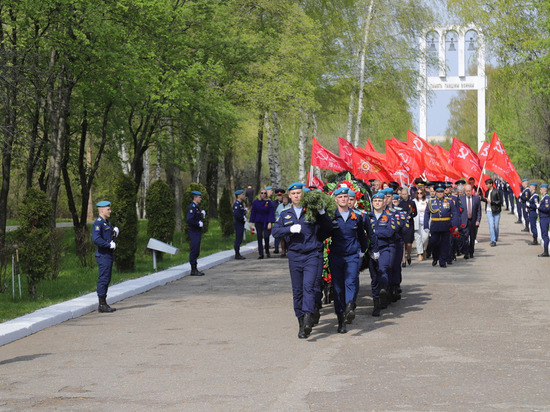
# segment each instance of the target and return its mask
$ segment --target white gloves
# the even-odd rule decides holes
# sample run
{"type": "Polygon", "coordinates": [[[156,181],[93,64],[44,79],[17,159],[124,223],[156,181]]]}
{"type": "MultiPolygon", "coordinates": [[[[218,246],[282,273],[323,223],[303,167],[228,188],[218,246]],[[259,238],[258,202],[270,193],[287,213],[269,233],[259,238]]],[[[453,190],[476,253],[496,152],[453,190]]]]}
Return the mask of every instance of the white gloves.
{"type": "Polygon", "coordinates": [[[114,227],[113,231],[114,233],[115,238],[118,237],[119,233],[119,229],[118,227],[114,227]]]}
{"type": "Polygon", "coordinates": [[[244,216],[244,222],[247,222],[247,216],[244,216]]]}
{"type": "Polygon", "coordinates": [[[380,255],[380,253],[378,252],[371,252],[370,255],[372,259],[377,260],[379,259],[380,255]]]}
{"type": "Polygon", "coordinates": [[[319,214],[322,215],[324,215],[326,213],[324,208],[320,210],[319,209],[319,214]]]}
{"type": "Polygon", "coordinates": [[[197,222],[199,223],[199,227],[202,228],[204,224],[203,223],[202,221],[197,222]]]}
{"type": "Polygon", "coordinates": [[[425,227],[424,232],[428,234],[429,234],[429,229],[426,229],[425,227]]]}
{"type": "Polygon", "coordinates": [[[527,207],[531,206],[530,205],[530,201],[527,201],[526,204],[527,207]]]}
{"type": "Polygon", "coordinates": [[[301,225],[299,224],[295,224],[290,227],[290,232],[293,233],[300,233],[301,231],[301,225]]]}
{"type": "Polygon", "coordinates": [[[201,210],[201,213],[203,217],[204,219],[206,215],[206,211],[205,210],[201,210]]]}
{"type": "Polygon", "coordinates": [[[359,258],[362,259],[364,257],[365,253],[361,251],[359,251],[359,258]]]}
{"type": "Polygon", "coordinates": [[[110,249],[111,249],[115,250],[116,248],[116,243],[113,241],[111,241],[110,244],[110,249]]]}

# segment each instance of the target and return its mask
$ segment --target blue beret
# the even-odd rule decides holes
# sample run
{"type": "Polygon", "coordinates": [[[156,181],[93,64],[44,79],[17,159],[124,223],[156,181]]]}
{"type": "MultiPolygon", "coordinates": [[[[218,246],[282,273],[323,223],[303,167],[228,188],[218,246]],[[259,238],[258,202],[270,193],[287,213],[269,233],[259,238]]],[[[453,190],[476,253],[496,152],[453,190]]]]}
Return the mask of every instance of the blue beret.
{"type": "Polygon", "coordinates": [[[377,192],[377,193],[373,195],[373,199],[384,199],[385,195],[384,195],[383,191],[381,191],[377,192]]]}
{"type": "Polygon", "coordinates": [[[347,187],[340,187],[334,191],[334,196],[337,196],[341,194],[348,194],[349,190],[347,187]]]}
{"type": "Polygon", "coordinates": [[[237,190],[233,193],[236,195],[239,195],[245,192],[242,190],[237,190]]]}
{"type": "Polygon", "coordinates": [[[350,197],[355,197],[356,195],[355,191],[351,190],[350,189],[348,193],[350,197]]]}
{"type": "Polygon", "coordinates": [[[541,183],[540,188],[548,188],[548,184],[542,184],[541,183]]]}
{"type": "Polygon", "coordinates": [[[523,179],[522,182],[528,182],[529,179],[523,179]]]}
{"type": "Polygon", "coordinates": [[[272,186],[266,186],[265,189],[267,190],[271,190],[272,188],[272,186]]]}
{"type": "Polygon", "coordinates": [[[393,196],[393,200],[398,200],[399,199],[399,195],[395,194],[393,196]]]}
{"type": "Polygon", "coordinates": [[[531,182],[530,181],[529,186],[536,186],[534,187],[538,186],[538,183],[536,182],[531,182]]]}
{"type": "Polygon", "coordinates": [[[311,191],[312,190],[306,187],[302,189],[303,191],[303,193],[307,193],[311,191]]]}
{"type": "Polygon", "coordinates": [[[105,201],[101,201],[96,204],[97,207],[106,207],[111,205],[112,204],[108,201],[104,200],[105,201]]]}
{"type": "Polygon", "coordinates": [[[288,191],[300,189],[302,189],[304,188],[304,184],[299,182],[297,182],[292,184],[288,187],[288,191]]]}
{"type": "Polygon", "coordinates": [[[381,191],[383,191],[385,195],[393,195],[393,189],[391,188],[386,188],[381,191]]]}
{"type": "Polygon", "coordinates": [[[199,196],[202,196],[202,193],[199,191],[191,191],[191,194],[199,196]]]}

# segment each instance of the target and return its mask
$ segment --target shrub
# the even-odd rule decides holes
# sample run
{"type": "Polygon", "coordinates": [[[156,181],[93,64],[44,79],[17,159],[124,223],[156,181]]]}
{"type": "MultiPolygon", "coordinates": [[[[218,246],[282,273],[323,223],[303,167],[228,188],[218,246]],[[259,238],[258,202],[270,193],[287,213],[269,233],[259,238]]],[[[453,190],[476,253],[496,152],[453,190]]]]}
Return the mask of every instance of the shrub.
{"type": "Polygon", "coordinates": [[[51,202],[44,192],[31,187],[24,196],[19,210],[20,222],[20,227],[18,235],[18,239],[20,243],[20,262],[22,273],[27,275],[28,288],[29,294],[32,298],[36,298],[36,289],[37,285],[42,279],[53,278],[54,274],[52,255],[52,250],[50,224],[53,213],[51,202]]]}
{"type": "Polygon", "coordinates": [[[114,197],[112,204],[112,220],[115,226],[119,227],[120,233],[115,241],[117,246],[114,255],[114,260],[118,271],[131,271],[135,269],[135,256],[137,248],[138,222],[136,207],[137,196],[136,195],[135,184],[132,178],[126,175],[120,175],[113,184],[114,197]]]}
{"type": "Polygon", "coordinates": [[[219,215],[218,217],[219,219],[222,232],[224,239],[230,236],[234,233],[233,215],[233,211],[231,201],[229,188],[225,187],[223,191],[220,199],[218,211],[219,215]]]}
{"type": "Polygon", "coordinates": [[[148,237],[156,239],[166,243],[172,243],[175,227],[175,216],[174,212],[175,198],[169,185],[161,180],[157,180],[150,185],[146,198],[147,224],[147,233],[148,237]]]}

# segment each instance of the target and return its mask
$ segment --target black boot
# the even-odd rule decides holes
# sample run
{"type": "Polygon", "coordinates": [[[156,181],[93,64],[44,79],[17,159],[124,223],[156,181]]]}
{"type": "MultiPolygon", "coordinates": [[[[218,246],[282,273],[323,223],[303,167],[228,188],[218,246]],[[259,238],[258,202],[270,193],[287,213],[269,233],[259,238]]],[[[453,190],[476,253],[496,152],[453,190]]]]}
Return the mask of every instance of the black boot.
{"type": "Polygon", "coordinates": [[[318,304],[315,304],[315,309],[313,315],[313,324],[316,325],[319,323],[320,317],[320,308],[318,304]]]}
{"type": "Polygon", "coordinates": [[[337,332],[342,334],[347,333],[347,328],[344,315],[343,313],[338,313],[337,315],[338,323],[338,327],[337,332]]]}
{"type": "Polygon", "coordinates": [[[549,257],[550,255],[549,256],[549,251],[548,247],[544,247],[544,249],[543,253],[538,255],[538,257],[549,257]]]}
{"type": "Polygon", "coordinates": [[[522,232],[529,232],[530,231],[528,227],[525,227],[525,228],[520,231],[522,232]]]}
{"type": "Polygon", "coordinates": [[[305,312],[303,319],[304,324],[303,329],[304,334],[306,338],[309,337],[313,327],[313,317],[312,313],[308,312],[305,312]]]}
{"type": "Polygon", "coordinates": [[[198,271],[196,263],[195,265],[192,265],[192,269],[190,275],[191,276],[204,276],[204,272],[202,272],[198,271]]]}
{"type": "Polygon", "coordinates": [[[529,242],[529,245],[539,245],[537,238],[538,237],[533,236],[533,240],[530,244],[529,242]]]}
{"type": "Polygon", "coordinates": [[[380,299],[380,309],[386,309],[388,306],[388,293],[385,288],[382,288],[379,293],[380,299]]]}
{"type": "Polygon", "coordinates": [[[109,306],[106,301],[106,297],[99,297],[98,300],[99,298],[98,312],[103,313],[112,313],[112,312],[116,311],[116,309],[109,306]]]}
{"type": "Polygon", "coordinates": [[[235,257],[236,260],[243,260],[247,258],[243,256],[238,252],[236,252],[235,257]]]}
{"type": "Polygon", "coordinates": [[[355,317],[355,306],[354,302],[351,301],[347,303],[344,314],[346,322],[346,323],[351,324],[355,317]]]}
{"type": "Polygon", "coordinates": [[[298,318],[299,325],[299,329],[298,338],[302,339],[306,339],[307,337],[304,332],[304,318],[303,316],[298,318]]]}
{"type": "Polygon", "coordinates": [[[374,307],[373,309],[372,316],[377,317],[381,316],[380,315],[381,308],[380,303],[380,298],[373,298],[374,307]]]}

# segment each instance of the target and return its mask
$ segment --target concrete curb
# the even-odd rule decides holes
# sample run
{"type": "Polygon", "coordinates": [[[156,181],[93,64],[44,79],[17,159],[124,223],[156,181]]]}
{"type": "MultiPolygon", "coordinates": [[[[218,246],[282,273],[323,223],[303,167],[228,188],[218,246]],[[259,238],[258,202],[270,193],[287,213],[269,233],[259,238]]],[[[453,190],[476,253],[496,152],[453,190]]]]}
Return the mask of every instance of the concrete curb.
{"type": "MultiPolygon", "coordinates": [[[[94,292],[71,300],[40,309],[34,312],[0,324],[0,346],[2,346],[32,334],[70,319],[76,318],[97,310],[97,296],[94,292]]],[[[126,281],[109,287],[108,303],[114,303],[132,296],[138,295],[156,287],[164,285],[189,275],[190,271],[190,264],[186,263],[139,278],[126,281]]],[[[235,251],[231,250],[216,253],[198,260],[198,267],[203,271],[233,259],[235,251]]],[[[241,246],[241,254],[247,254],[257,250],[257,242],[255,241],[241,246]]]]}

